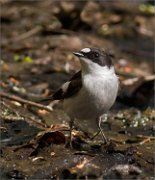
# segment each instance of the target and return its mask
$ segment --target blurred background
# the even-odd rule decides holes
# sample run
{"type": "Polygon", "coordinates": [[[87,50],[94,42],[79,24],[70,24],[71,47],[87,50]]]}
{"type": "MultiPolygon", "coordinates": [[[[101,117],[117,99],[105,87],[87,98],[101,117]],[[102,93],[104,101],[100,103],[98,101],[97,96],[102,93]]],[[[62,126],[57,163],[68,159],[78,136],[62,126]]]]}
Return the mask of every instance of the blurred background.
{"type": "MultiPolygon", "coordinates": [[[[96,47],[105,49],[114,55],[114,60],[115,68],[120,80],[120,90],[116,102],[111,111],[109,119],[105,123],[104,130],[110,138],[117,141],[126,143],[126,147],[141,141],[139,135],[147,138],[153,135],[154,128],[153,123],[155,119],[154,102],[154,82],[155,78],[154,69],[154,45],[155,33],[154,28],[155,16],[155,10],[154,1],[150,0],[115,0],[111,1],[97,0],[66,0],[44,0],[0,0],[1,10],[1,78],[0,83],[1,87],[1,91],[11,95],[15,95],[24,99],[34,101],[40,98],[50,95],[80,69],[79,60],[71,53],[86,47],[96,47]]],[[[32,107],[23,106],[22,103],[2,98],[1,103],[2,110],[1,115],[2,122],[1,126],[5,128],[2,135],[3,143],[4,147],[22,144],[30,140],[44,125],[44,128],[49,127],[53,124],[61,123],[65,124],[69,118],[64,114],[61,103],[52,103],[53,109],[53,113],[36,109],[32,107]],[[12,121],[16,119],[20,119],[20,121],[12,121]]],[[[140,149],[141,154],[148,159],[150,164],[143,167],[150,176],[153,172],[152,143],[151,139],[147,145],[150,149],[146,152],[145,143],[140,149]]],[[[29,169],[27,173],[33,177],[37,177],[35,173],[29,169]]],[[[105,163],[106,167],[110,167],[105,163]]]]}
{"type": "Polygon", "coordinates": [[[134,106],[142,108],[153,106],[153,95],[152,82],[154,78],[154,10],[155,12],[153,1],[142,0],[138,1],[125,1],[121,0],[115,1],[54,1],[50,0],[42,1],[21,1],[1,0],[1,27],[2,31],[1,36],[1,59],[2,79],[7,81],[7,91],[12,91],[17,94],[30,98],[41,95],[45,96],[51,93],[67,80],[80,68],[78,60],[73,56],[72,52],[87,47],[97,47],[105,49],[114,54],[115,58],[114,63],[118,74],[122,83],[121,92],[118,101],[128,106],[134,106]],[[14,85],[9,87],[9,83],[14,85]]]}

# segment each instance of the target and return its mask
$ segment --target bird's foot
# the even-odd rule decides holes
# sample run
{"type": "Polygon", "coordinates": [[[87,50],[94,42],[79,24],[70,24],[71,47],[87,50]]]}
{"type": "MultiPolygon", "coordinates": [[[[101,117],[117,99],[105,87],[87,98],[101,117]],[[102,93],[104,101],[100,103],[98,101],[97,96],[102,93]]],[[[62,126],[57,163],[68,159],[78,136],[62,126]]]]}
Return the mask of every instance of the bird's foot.
{"type": "Polygon", "coordinates": [[[65,147],[73,149],[72,138],[70,136],[69,138],[66,142],[65,147]]]}

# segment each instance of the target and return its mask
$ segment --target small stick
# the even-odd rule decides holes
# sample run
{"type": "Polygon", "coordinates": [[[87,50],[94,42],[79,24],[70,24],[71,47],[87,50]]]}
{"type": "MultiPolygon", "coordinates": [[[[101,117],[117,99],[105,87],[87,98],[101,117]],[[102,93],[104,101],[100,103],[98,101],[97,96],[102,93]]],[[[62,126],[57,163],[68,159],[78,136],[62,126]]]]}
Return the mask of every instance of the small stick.
{"type": "Polygon", "coordinates": [[[21,98],[14,95],[11,95],[4,92],[0,91],[0,96],[11,100],[19,102],[23,104],[25,104],[36,107],[37,108],[46,110],[50,112],[53,112],[53,109],[51,107],[42,105],[43,104],[40,104],[27,100],[21,98]]]}
{"type": "Polygon", "coordinates": [[[13,41],[17,41],[15,42],[20,41],[29,37],[41,31],[42,29],[42,27],[40,26],[36,26],[36,27],[27,32],[16,37],[10,40],[13,41]]]}
{"type": "Polygon", "coordinates": [[[153,136],[148,136],[142,135],[138,135],[135,137],[142,138],[146,138],[144,139],[150,138],[151,140],[155,140],[155,137],[153,136]]]}
{"type": "Polygon", "coordinates": [[[31,117],[26,116],[25,118],[29,119],[29,121],[30,121],[40,126],[41,126],[42,129],[46,130],[47,129],[46,124],[44,124],[41,122],[39,122],[31,117]]]}
{"type": "Polygon", "coordinates": [[[16,117],[8,117],[1,115],[0,116],[2,118],[6,120],[22,120],[27,118],[28,119],[38,125],[39,125],[44,129],[46,129],[46,124],[44,124],[41,122],[36,121],[36,120],[31,117],[27,116],[23,116],[21,113],[17,112],[12,108],[8,105],[6,103],[2,102],[3,105],[8,109],[12,111],[16,114],[16,117]],[[20,114],[20,118],[19,116],[20,114]]]}
{"type": "Polygon", "coordinates": [[[150,142],[151,138],[150,140],[150,137],[149,137],[145,139],[138,144],[142,145],[146,143],[149,142],[150,142]]]}

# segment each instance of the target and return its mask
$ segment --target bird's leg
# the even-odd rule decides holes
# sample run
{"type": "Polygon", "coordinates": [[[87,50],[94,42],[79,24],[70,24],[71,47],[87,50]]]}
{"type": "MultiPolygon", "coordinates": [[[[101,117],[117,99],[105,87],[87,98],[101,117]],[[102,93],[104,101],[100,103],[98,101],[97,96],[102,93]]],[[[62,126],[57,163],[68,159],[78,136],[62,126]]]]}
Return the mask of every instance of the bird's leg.
{"type": "MultiPolygon", "coordinates": [[[[97,135],[101,132],[99,128],[98,131],[91,137],[90,138],[91,140],[95,140],[93,139],[97,136],[99,136],[97,135]]],[[[97,121],[97,123],[98,123],[98,122],[97,121]]]]}
{"type": "Polygon", "coordinates": [[[98,118],[97,117],[98,124],[99,132],[101,132],[104,143],[107,144],[109,143],[105,135],[104,134],[102,129],[101,126],[102,119],[101,116],[98,118]]]}
{"type": "Polygon", "coordinates": [[[69,143],[71,149],[72,147],[72,132],[74,121],[73,117],[72,119],[70,119],[69,125],[70,129],[69,136],[69,143]]]}

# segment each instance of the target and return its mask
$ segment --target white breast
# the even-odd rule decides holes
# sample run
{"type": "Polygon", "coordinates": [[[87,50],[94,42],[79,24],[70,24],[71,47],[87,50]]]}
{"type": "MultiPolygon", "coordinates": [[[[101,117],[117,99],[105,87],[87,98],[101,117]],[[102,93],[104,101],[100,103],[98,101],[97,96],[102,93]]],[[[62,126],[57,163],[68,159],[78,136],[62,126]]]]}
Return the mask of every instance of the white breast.
{"type": "Polygon", "coordinates": [[[77,95],[71,98],[65,99],[64,102],[64,109],[71,118],[84,119],[95,119],[99,116],[105,113],[113,104],[116,98],[118,90],[118,81],[117,77],[115,73],[104,76],[93,75],[88,74],[83,77],[83,86],[77,95]]]}

